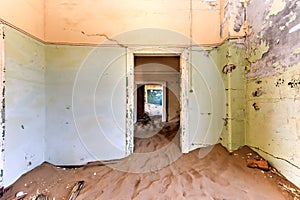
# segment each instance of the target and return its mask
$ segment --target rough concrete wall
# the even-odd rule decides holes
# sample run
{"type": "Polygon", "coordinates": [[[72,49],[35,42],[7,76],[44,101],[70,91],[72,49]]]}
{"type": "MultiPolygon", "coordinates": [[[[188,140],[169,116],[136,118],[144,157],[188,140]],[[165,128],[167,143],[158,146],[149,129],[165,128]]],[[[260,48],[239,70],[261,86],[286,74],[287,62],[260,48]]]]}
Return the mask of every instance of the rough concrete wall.
{"type": "Polygon", "coordinates": [[[50,45],[46,47],[46,61],[47,65],[46,78],[46,92],[47,108],[46,117],[47,121],[46,130],[46,161],[56,164],[65,165],[83,164],[89,161],[121,158],[125,156],[125,141],[126,99],[126,59],[125,48],[117,47],[82,47],[70,46],[50,45]]]}
{"type": "Polygon", "coordinates": [[[5,21],[5,22],[13,25],[35,37],[41,39],[39,40],[44,40],[44,0],[1,0],[0,5],[0,21],[5,21]]]}
{"type": "Polygon", "coordinates": [[[248,60],[250,63],[247,75],[247,104],[246,143],[268,159],[270,163],[274,166],[291,181],[300,187],[300,151],[299,144],[300,140],[299,123],[300,110],[299,109],[299,97],[300,65],[299,44],[300,5],[299,1],[275,0],[267,1],[251,0],[247,8],[247,18],[252,27],[253,34],[248,37],[248,60]]]}
{"type": "Polygon", "coordinates": [[[5,26],[4,35],[5,55],[5,113],[4,152],[4,163],[3,184],[6,186],[15,181],[19,176],[40,164],[44,161],[44,153],[45,147],[44,143],[45,129],[45,93],[44,80],[45,64],[44,45],[28,37],[9,27],[5,26]]]}

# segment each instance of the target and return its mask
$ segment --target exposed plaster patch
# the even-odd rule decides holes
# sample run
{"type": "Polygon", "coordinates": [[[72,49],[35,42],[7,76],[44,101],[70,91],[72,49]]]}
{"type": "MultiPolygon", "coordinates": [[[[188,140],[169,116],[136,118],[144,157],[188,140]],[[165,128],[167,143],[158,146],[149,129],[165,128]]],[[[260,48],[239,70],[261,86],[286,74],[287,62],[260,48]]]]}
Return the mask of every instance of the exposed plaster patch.
{"type": "Polygon", "coordinates": [[[290,18],[288,22],[287,21],[285,25],[287,26],[291,25],[289,24],[296,20],[297,16],[296,17],[296,13],[292,12],[289,14],[290,18]]]}
{"type": "Polygon", "coordinates": [[[270,16],[275,15],[276,15],[284,9],[286,5],[286,2],[283,0],[274,0],[269,11],[268,16],[267,14],[266,19],[269,19],[270,16]]]}
{"type": "Polygon", "coordinates": [[[269,46],[266,41],[262,40],[260,44],[252,43],[250,49],[248,60],[249,62],[253,63],[259,60],[263,57],[264,54],[268,52],[270,47],[269,46]]]}
{"type": "Polygon", "coordinates": [[[279,66],[280,66],[280,62],[276,62],[271,65],[275,68],[279,66]]]}
{"type": "Polygon", "coordinates": [[[226,26],[229,30],[228,31],[228,35],[226,36],[233,37],[242,37],[246,35],[249,35],[251,32],[248,22],[246,20],[246,3],[245,1],[235,0],[228,0],[224,8],[224,18],[221,25],[221,36],[222,38],[226,26]]]}
{"type": "Polygon", "coordinates": [[[300,52],[300,48],[296,48],[298,49],[295,49],[294,54],[299,54],[300,52]]]}
{"type": "Polygon", "coordinates": [[[289,32],[290,33],[292,33],[300,29],[300,23],[290,29],[289,32]]]}

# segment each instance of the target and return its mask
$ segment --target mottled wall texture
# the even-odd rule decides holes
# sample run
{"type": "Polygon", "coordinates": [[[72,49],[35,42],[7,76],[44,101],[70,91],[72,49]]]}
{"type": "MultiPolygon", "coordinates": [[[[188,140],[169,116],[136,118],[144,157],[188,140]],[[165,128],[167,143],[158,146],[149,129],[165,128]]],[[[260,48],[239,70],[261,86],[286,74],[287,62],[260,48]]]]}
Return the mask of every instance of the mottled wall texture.
{"type": "Polygon", "coordinates": [[[247,19],[251,25],[252,32],[247,38],[247,58],[249,65],[246,70],[246,85],[247,89],[246,104],[246,143],[268,159],[272,165],[279,169],[279,171],[300,187],[300,39],[300,1],[276,0],[269,1],[251,0],[247,8],[247,19]]]}

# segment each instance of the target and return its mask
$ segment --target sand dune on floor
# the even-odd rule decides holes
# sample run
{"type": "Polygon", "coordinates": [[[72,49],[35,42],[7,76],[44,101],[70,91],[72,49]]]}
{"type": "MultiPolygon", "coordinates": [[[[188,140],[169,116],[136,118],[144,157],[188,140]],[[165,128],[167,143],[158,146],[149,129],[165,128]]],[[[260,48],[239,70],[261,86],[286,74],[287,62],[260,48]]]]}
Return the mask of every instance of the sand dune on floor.
{"type": "Polygon", "coordinates": [[[202,158],[199,154],[199,149],[186,154],[181,154],[179,150],[176,131],[170,128],[162,132],[147,139],[145,138],[135,139],[136,151],[133,155],[121,160],[102,162],[95,162],[76,168],[68,168],[56,167],[50,164],[45,163],[26,174],[21,177],[1,199],[13,199],[16,193],[20,191],[28,193],[25,199],[35,199],[37,195],[42,193],[48,196],[48,199],[52,199],[61,200],[68,199],[74,185],[81,180],[85,183],[76,200],[114,199],[121,200],[135,199],[138,200],[159,199],[163,200],[168,199],[225,200],[241,200],[248,199],[263,200],[297,199],[296,196],[289,193],[280,186],[281,183],[295,187],[278,174],[271,171],[266,172],[261,170],[246,167],[246,158],[250,156],[255,157],[259,156],[249,148],[244,147],[233,153],[229,153],[224,147],[219,144],[215,145],[208,154],[202,158]],[[171,155],[178,156],[175,160],[171,155]],[[160,165],[165,162],[165,166],[160,165]],[[140,171],[136,174],[134,171],[140,171]]]}

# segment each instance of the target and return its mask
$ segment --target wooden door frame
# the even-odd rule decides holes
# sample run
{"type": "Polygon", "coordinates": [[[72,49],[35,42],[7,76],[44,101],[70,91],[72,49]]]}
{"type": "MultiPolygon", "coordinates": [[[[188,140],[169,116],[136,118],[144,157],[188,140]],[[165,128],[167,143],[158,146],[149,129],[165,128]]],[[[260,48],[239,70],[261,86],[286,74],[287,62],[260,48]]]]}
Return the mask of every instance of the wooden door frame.
{"type": "Polygon", "coordinates": [[[149,47],[144,47],[142,48],[127,48],[127,54],[126,77],[126,134],[125,138],[126,138],[125,152],[126,156],[132,154],[134,149],[134,122],[135,102],[135,98],[134,67],[134,56],[180,56],[180,119],[180,145],[182,153],[189,153],[189,140],[188,117],[188,91],[189,75],[188,52],[187,48],[171,48],[149,47]]]}

